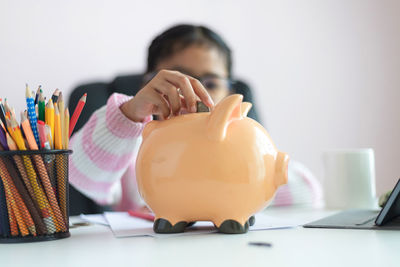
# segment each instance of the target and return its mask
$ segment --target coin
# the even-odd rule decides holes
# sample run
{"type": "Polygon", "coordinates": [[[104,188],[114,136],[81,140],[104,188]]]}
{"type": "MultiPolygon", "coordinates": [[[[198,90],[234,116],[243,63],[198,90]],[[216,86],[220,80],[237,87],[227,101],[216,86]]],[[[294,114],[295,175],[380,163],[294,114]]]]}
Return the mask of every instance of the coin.
{"type": "Polygon", "coordinates": [[[208,107],[202,102],[201,101],[197,101],[197,113],[204,112],[208,112],[210,111],[208,107]]]}

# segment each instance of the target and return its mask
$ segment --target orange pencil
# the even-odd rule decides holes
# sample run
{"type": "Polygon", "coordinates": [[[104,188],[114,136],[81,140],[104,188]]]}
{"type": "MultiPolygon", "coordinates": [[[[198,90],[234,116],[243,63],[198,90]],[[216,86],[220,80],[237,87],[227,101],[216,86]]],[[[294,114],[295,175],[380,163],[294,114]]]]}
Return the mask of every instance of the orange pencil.
{"type": "MultiPolygon", "coordinates": [[[[27,174],[21,157],[17,155],[13,156],[14,159],[18,169],[19,169],[22,179],[30,195],[33,200],[36,200],[36,195],[35,197],[34,191],[31,185],[27,174]]],[[[18,149],[16,144],[7,132],[6,137],[8,146],[11,151],[14,151],[18,149]]]]}
{"type": "MultiPolygon", "coordinates": [[[[24,218],[26,219],[25,215],[29,213],[20,196],[18,192],[12,182],[10,176],[4,163],[2,159],[0,159],[0,176],[3,182],[5,192],[9,201],[17,222],[17,224],[22,236],[25,236],[29,234],[29,231],[24,218]],[[22,216],[21,212],[18,207],[26,210],[22,216]]],[[[29,214],[30,220],[32,219],[29,214]]],[[[32,223],[33,225],[33,220],[32,223]]]]}
{"type": "Polygon", "coordinates": [[[87,94],[86,92],[81,98],[78,103],[72,116],[70,120],[69,133],[69,137],[70,137],[73,131],[81,113],[86,102],[87,94]]]}
{"type": "Polygon", "coordinates": [[[11,200],[9,196],[5,191],[6,198],[6,202],[8,213],[10,215],[8,215],[10,227],[11,236],[18,236],[19,232],[18,231],[18,227],[15,215],[13,211],[13,209],[11,205],[11,200]]]}
{"type": "MultiPolygon", "coordinates": [[[[62,214],[53,190],[43,159],[40,155],[33,155],[33,158],[36,164],[37,169],[46,193],[46,194],[51,206],[50,210],[51,214],[53,211],[56,217],[54,217],[52,213],[52,218],[55,218],[55,223],[56,227],[58,231],[66,231],[66,225],[63,218],[62,214]]],[[[30,127],[29,122],[25,116],[22,116],[21,121],[22,126],[29,145],[30,149],[34,150],[38,150],[38,147],[35,141],[33,133],[30,127]]]]}
{"type": "MultiPolygon", "coordinates": [[[[58,230],[57,225],[55,218],[54,213],[42,188],[38,182],[37,175],[34,168],[30,156],[22,156],[26,169],[27,173],[36,197],[37,205],[39,206],[44,223],[45,221],[46,228],[48,233],[53,233],[58,230]]],[[[21,116],[21,124],[24,130],[24,132],[30,144],[32,150],[37,150],[38,148],[28,121],[26,116],[22,111],[21,116]]],[[[20,150],[26,150],[24,141],[16,141],[14,138],[20,150]],[[22,143],[22,146],[18,145],[22,143]]],[[[14,133],[14,137],[19,135],[14,133]]]]}

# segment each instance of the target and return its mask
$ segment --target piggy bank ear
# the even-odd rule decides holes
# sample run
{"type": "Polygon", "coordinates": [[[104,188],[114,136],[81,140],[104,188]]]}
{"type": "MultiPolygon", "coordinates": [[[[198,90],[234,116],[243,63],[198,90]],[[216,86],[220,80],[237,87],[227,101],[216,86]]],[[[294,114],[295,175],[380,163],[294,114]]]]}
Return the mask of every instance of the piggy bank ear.
{"type": "Polygon", "coordinates": [[[147,138],[150,133],[155,129],[158,122],[159,121],[152,121],[146,124],[145,128],[143,130],[142,134],[143,140],[147,138]]]}
{"type": "Polygon", "coordinates": [[[252,104],[248,102],[243,102],[241,105],[241,115],[242,117],[246,117],[252,106],[252,104]]]}
{"type": "Polygon", "coordinates": [[[243,96],[238,94],[234,94],[229,96],[225,98],[219,103],[215,107],[212,111],[210,115],[207,127],[207,131],[208,137],[212,140],[217,141],[221,141],[225,138],[226,134],[226,130],[230,122],[237,119],[241,119],[242,115],[241,107],[243,96]]]}

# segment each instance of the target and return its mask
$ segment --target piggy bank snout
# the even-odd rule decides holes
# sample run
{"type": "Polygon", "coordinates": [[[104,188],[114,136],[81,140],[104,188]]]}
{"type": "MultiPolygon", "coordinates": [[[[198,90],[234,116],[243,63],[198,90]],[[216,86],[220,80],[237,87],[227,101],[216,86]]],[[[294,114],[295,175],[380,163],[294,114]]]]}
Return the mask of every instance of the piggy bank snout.
{"type": "Polygon", "coordinates": [[[275,169],[275,174],[274,181],[276,188],[287,183],[288,179],[288,169],[289,157],[286,153],[282,152],[279,151],[276,158],[275,169]]]}

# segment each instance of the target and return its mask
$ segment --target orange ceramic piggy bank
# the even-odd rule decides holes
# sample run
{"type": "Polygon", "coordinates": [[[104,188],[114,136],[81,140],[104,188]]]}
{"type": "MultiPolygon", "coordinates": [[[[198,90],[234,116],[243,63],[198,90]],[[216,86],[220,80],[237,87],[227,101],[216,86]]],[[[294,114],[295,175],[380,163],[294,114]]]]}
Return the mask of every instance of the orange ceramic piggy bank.
{"type": "Polygon", "coordinates": [[[287,182],[288,155],[278,151],[266,131],[260,124],[246,116],[251,107],[250,103],[242,102],[242,95],[231,95],[224,99],[210,112],[186,114],[163,121],[153,121],[147,124],[143,132],[143,141],[138,156],[136,166],[138,187],[141,195],[156,216],[154,231],[158,233],[171,233],[182,232],[189,223],[197,221],[212,221],[221,233],[246,233],[252,220],[251,216],[268,205],[279,186],[287,182]]]}

